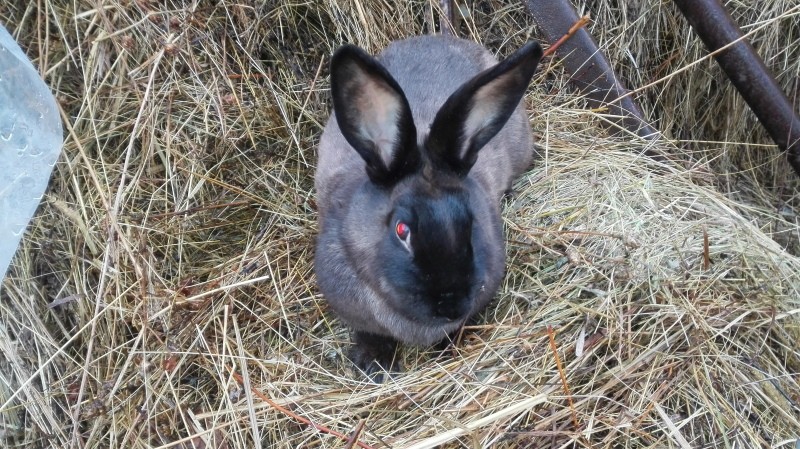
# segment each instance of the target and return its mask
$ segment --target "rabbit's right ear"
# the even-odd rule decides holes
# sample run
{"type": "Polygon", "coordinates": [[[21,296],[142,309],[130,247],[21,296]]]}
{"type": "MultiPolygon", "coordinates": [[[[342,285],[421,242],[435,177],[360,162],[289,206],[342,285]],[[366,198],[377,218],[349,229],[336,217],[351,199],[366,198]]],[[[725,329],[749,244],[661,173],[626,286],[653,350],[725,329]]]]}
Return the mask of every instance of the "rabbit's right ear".
{"type": "Polygon", "coordinates": [[[523,97],[543,52],[538,43],[530,42],[506,59],[494,66],[478,74],[460,87],[446,100],[433,121],[426,144],[434,166],[451,171],[462,177],[466,176],[478,157],[478,151],[501,130],[523,97]]]}
{"type": "Polygon", "coordinates": [[[340,129],[347,142],[356,150],[366,163],[366,171],[371,181],[382,186],[391,186],[419,167],[420,156],[416,140],[416,130],[408,102],[400,86],[380,63],[358,47],[346,44],[334,53],[331,62],[331,88],[335,115],[340,129]]]}

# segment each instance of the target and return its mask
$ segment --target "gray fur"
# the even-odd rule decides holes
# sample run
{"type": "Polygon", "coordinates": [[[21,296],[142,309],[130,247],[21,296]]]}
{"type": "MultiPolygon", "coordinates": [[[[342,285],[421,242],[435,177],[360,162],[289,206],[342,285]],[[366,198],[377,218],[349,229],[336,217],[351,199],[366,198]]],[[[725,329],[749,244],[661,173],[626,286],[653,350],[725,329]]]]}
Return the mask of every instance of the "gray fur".
{"type": "MultiPolygon", "coordinates": [[[[320,220],[315,262],[316,276],[324,297],[339,317],[354,330],[388,337],[408,344],[429,345],[445,339],[462,325],[465,319],[454,321],[433,317],[426,319],[410,318],[399,310],[409,301],[397,292],[386,277],[379,275],[375,268],[394,255],[381,253],[379,249],[387,236],[387,218],[392,211],[393,201],[412,190],[435,189],[439,175],[426,166],[420,173],[406,177],[390,190],[374,185],[364,171],[365,162],[344,138],[333,113],[321,137],[315,183],[320,220]]],[[[473,221],[471,242],[474,259],[479,260],[469,286],[472,305],[468,316],[479,312],[491,301],[504,275],[505,250],[500,211],[501,198],[510,187],[513,180],[529,166],[533,157],[533,140],[524,106],[521,101],[500,132],[479,151],[477,161],[460,184],[468,193],[468,202],[473,221]]],[[[458,87],[486,68],[498,63],[489,52],[476,43],[447,36],[421,36],[393,43],[377,58],[401,87],[411,108],[419,145],[423,144],[439,108],[458,87]]]]}

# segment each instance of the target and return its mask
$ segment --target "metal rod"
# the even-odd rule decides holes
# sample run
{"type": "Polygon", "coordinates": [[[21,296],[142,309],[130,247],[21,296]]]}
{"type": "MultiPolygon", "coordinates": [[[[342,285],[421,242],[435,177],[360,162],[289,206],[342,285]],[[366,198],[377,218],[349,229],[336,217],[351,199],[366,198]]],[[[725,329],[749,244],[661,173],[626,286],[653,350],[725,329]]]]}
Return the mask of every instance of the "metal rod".
{"type": "MultiPolygon", "coordinates": [[[[581,28],[556,51],[568,72],[572,75],[571,81],[587,98],[591,108],[608,108],[609,116],[616,118],[615,125],[644,138],[656,135],[656,130],[651,127],[644,118],[641,110],[630,95],[622,97],[629,92],[619,80],[605,56],[601,53],[594,40],[585,28],[581,28]],[[609,103],[621,97],[617,102],[609,103]]],[[[578,16],[568,0],[525,0],[526,7],[547,39],[552,44],[565,34],[578,19],[578,16]]]]}
{"type": "Polygon", "coordinates": [[[743,36],[742,32],[722,4],[717,0],[674,0],[674,2],[710,51],[714,52],[737,40],[739,41],[716,54],[715,58],[733,84],[777,145],[787,153],[788,161],[798,175],[800,175],[800,118],[793,106],[750,43],[743,36]]]}

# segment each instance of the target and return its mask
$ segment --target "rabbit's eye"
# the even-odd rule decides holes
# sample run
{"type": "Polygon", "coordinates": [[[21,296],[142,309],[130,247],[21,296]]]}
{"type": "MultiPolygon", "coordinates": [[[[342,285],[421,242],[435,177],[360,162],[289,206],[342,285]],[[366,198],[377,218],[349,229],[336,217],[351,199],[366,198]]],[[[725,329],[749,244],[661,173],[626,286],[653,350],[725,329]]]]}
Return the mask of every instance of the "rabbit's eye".
{"type": "Polygon", "coordinates": [[[396,233],[399,238],[405,242],[408,238],[410,234],[410,227],[405,223],[401,221],[398,221],[396,227],[396,233]]]}

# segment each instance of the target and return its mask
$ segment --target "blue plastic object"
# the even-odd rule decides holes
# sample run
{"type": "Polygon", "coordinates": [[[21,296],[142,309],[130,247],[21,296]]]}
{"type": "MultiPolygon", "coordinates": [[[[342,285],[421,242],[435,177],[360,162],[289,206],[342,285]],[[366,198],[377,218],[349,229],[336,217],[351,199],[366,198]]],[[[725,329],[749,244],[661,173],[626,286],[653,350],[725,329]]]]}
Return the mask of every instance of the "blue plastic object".
{"type": "Polygon", "coordinates": [[[0,279],[3,278],[25,230],[39,203],[47,186],[51,172],[60,153],[63,141],[61,120],[54,97],[30,61],[4,27],[0,24],[0,279]]]}

